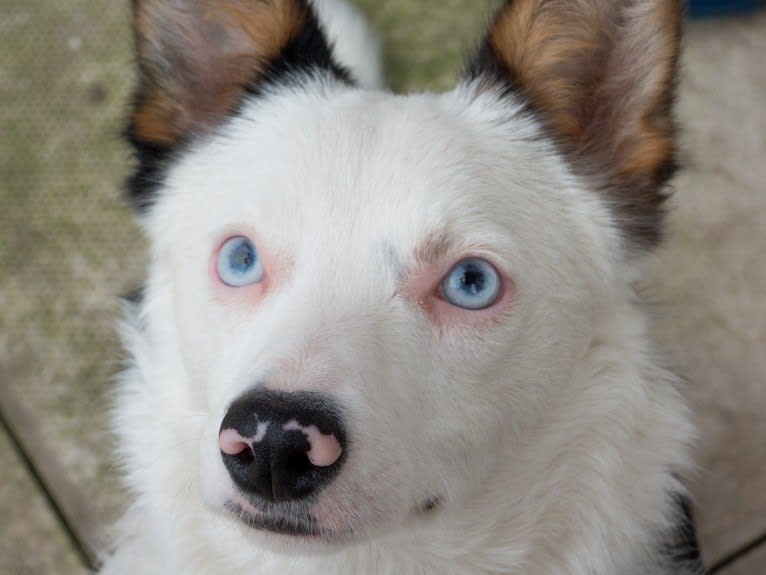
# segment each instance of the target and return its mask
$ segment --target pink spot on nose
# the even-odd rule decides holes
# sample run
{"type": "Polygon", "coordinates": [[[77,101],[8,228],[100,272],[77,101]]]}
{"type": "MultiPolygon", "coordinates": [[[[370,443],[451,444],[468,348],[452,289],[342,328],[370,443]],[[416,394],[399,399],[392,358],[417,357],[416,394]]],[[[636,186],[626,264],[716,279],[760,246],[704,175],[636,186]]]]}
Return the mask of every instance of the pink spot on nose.
{"type": "Polygon", "coordinates": [[[248,448],[252,447],[253,444],[261,442],[265,436],[270,422],[258,422],[255,435],[248,437],[243,437],[235,430],[230,428],[222,431],[219,436],[219,443],[221,451],[229,455],[236,455],[248,448]]]}
{"type": "Polygon", "coordinates": [[[242,437],[235,429],[224,429],[219,436],[219,444],[222,452],[229,455],[236,455],[251,447],[246,438],[242,437]]]}
{"type": "Polygon", "coordinates": [[[343,451],[341,446],[334,434],[328,435],[322,434],[315,425],[305,426],[300,425],[296,420],[291,420],[282,428],[287,431],[292,430],[299,430],[305,435],[310,445],[310,449],[307,453],[309,460],[314,466],[321,467],[328,467],[337,462],[343,451]]]}

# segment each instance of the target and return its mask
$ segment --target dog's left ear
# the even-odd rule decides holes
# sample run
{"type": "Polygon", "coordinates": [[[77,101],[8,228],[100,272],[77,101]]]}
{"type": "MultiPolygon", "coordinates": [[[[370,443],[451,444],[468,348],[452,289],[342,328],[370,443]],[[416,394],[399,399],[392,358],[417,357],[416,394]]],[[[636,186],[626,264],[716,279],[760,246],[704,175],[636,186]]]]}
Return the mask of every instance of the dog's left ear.
{"type": "Polygon", "coordinates": [[[331,50],[308,0],[133,0],[135,43],[139,78],[129,135],[135,145],[159,149],[168,149],[196,134],[220,123],[246,96],[269,82],[288,81],[306,71],[319,70],[349,81],[348,74],[333,61],[331,50]]]}
{"type": "Polygon", "coordinates": [[[143,210],[151,206],[168,164],[175,151],[191,140],[223,123],[250,96],[254,96],[271,87],[299,83],[310,76],[351,83],[349,73],[335,62],[330,45],[308,0],[133,0],[135,45],[138,68],[138,84],[126,136],[135,149],[138,166],[127,182],[131,200],[136,207],[143,210]]]}
{"type": "Polygon", "coordinates": [[[493,90],[520,95],[540,120],[574,169],[603,192],[615,211],[632,246],[651,247],[659,241],[664,185],[676,169],[676,130],[672,114],[683,12],[680,0],[508,0],[497,14],[479,53],[469,67],[468,78],[479,91],[493,90]]]}

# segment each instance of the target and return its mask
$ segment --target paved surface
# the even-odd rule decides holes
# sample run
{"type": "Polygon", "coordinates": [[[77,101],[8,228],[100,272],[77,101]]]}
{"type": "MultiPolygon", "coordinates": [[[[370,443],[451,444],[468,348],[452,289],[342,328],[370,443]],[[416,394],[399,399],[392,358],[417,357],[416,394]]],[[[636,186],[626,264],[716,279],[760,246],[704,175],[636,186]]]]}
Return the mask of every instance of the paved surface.
{"type": "Polygon", "coordinates": [[[14,448],[4,430],[0,429],[0,515],[3,519],[0,524],[0,571],[9,575],[30,575],[49,574],[72,575],[86,573],[76,551],[42,493],[14,448]]]}
{"type": "MultiPolygon", "coordinates": [[[[766,575],[766,544],[755,545],[766,532],[766,281],[766,13],[753,17],[689,25],[680,113],[685,127],[686,171],[677,181],[668,240],[656,260],[645,292],[661,303],[656,309],[658,337],[686,377],[702,433],[699,445],[699,471],[693,485],[702,548],[709,565],[728,562],[718,573],[725,575],[766,575]]],[[[114,488],[117,472],[107,459],[111,449],[98,430],[105,428],[101,406],[105,404],[104,385],[89,387],[86,378],[81,389],[57,389],[54,397],[44,389],[33,393],[8,383],[12,395],[0,394],[0,409],[13,426],[31,426],[24,410],[40,416],[45,442],[22,430],[17,436],[27,440],[22,447],[43,473],[47,486],[83,539],[91,539],[120,508],[122,499],[114,488]],[[14,402],[24,401],[22,410],[14,402]]],[[[82,573],[80,557],[38,485],[0,427],[0,571],[13,575],[82,573]]],[[[444,30],[460,29],[461,22],[443,13],[444,30]]],[[[44,356],[31,350],[29,356],[44,365],[44,356]]],[[[3,375],[5,366],[0,366],[0,387],[7,384],[3,375]]],[[[55,386],[55,375],[45,374],[55,386]]],[[[374,12],[376,2],[366,2],[374,12]]]]}

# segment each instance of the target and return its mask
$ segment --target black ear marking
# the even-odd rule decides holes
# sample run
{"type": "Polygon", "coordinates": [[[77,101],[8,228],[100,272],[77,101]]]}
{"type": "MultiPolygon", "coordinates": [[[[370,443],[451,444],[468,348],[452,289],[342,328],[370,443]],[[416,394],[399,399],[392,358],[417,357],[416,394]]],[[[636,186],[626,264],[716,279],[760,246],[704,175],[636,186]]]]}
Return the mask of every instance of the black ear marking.
{"type": "Polygon", "coordinates": [[[679,0],[508,0],[498,12],[478,53],[467,68],[466,79],[476,83],[479,90],[498,89],[520,93],[575,169],[604,193],[632,246],[647,248],[656,245],[660,238],[664,186],[676,170],[676,128],[673,116],[683,10],[679,0]]]}

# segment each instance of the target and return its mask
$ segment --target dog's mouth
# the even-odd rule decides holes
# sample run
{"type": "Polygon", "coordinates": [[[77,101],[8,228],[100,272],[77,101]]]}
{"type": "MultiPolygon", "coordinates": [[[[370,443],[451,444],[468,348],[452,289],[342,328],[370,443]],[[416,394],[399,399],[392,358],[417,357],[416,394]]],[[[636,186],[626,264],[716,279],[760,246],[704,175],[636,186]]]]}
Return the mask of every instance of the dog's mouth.
{"type": "Polygon", "coordinates": [[[246,509],[241,505],[232,501],[226,501],[225,509],[236,516],[247,526],[254,529],[271,532],[275,534],[310,538],[317,537],[326,538],[339,535],[320,526],[315,518],[307,513],[280,513],[272,511],[266,512],[253,512],[246,509]]]}
{"type": "MultiPolygon", "coordinates": [[[[268,509],[254,506],[251,502],[242,499],[238,502],[229,499],[224,505],[225,510],[234,515],[249,528],[286,536],[310,539],[332,539],[336,540],[352,536],[353,532],[348,530],[341,533],[323,527],[319,522],[307,509],[299,510],[294,509],[284,510],[270,506],[268,509]]],[[[413,509],[413,514],[418,516],[429,515],[444,504],[441,497],[431,497],[413,509]]]]}

